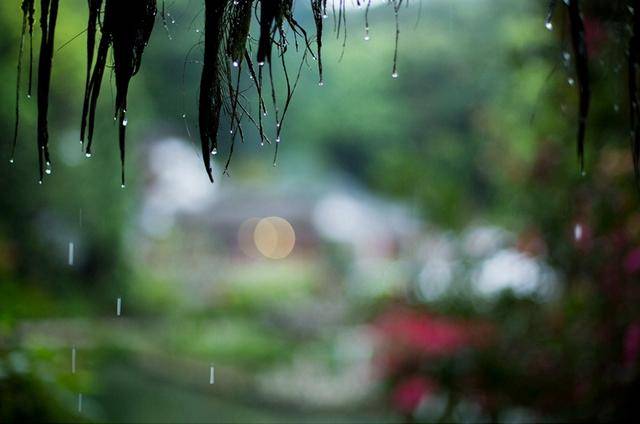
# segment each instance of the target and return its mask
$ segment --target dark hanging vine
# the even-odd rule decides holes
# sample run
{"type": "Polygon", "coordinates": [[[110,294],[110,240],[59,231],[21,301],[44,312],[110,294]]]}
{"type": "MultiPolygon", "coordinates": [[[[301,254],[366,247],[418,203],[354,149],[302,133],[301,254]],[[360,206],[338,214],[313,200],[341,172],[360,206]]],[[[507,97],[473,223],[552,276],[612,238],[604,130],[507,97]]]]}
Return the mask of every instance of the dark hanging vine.
{"type": "MultiPolygon", "coordinates": [[[[275,114],[275,165],[283,122],[299,79],[301,69],[308,56],[317,61],[319,84],[324,84],[322,62],[323,21],[327,16],[327,0],[309,0],[315,29],[313,40],[294,17],[294,0],[205,0],[204,54],[198,105],[199,112],[198,123],[204,165],[209,179],[213,181],[211,155],[218,154],[221,114],[228,115],[230,136],[228,156],[223,172],[227,171],[236,140],[244,141],[242,122],[246,120],[258,129],[261,145],[272,143],[263,117],[267,116],[266,99],[270,98],[275,114]],[[291,46],[302,50],[303,56],[295,80],[290,77],[284,56],[291,46]],[[257,95],[257,113],[253,116],[240,77],[243,67],[247,70],[257,95]],[[273,65],[281,67],[287,89],[280,109],[274,83],[273,65]],[[257,22],[257,47],[251,33],[252,22],[257,22]],[[271,88],[264,87],[265,70],[271,88]]],[[[122,166],[121,177],[123,187],[127,118],[127,95],[131,80],[141,67],[142,56],[151,35],[157,12],[156,0],[87,0],[88,10],[87,31],[87,68],[79,137],[87,156],[91,155],[98,99],[110,49],[112,53],[116,87],[114,119],[118,122],[120,158],[122,166]],[[95,49],[99,29],[100,41],[95,49]]],[[[38,98],[37,141],[40,182],[50,171],[51,161],[49,156],[47,118],[54,40],[59,0],[40,0],[40,27],[42,32],[38,68],[38,98]]],[[[591,95],[587,41],[580,0],[564,0],[574,55],[579,105],[577,121],[577,148],[580,170],[584,173],[585,142],[591,95]]],[[[636,177],[640,183],[640,109],[638,87],[638,77],[640,62],[640,0],[634,0],[629,8],[632,17],[628,56],[631,139],[632,153],[636,177]]],[[[23,17],[17,68],[15,124],[11,159],[12,163],[19,130],[19,103],[25,33],[29,32],[29,96],[31,92],[32,56],[32,39],[35,7],[34,0],[23,0],[21,6],[23,17]]],[[[337,37],[346,37],[346,0],[335,0],[332,4],[337,37]]],[[[394,12],[396,26],[392,76],[397,78],[397,56],[399,33],[398,14],[404,0],[386,0],[394,12]]],[[[557,1],[550,0],[544,26],[551,30],[557,1]]],[[[366,0],[365,19],[365,39],[369,38],[369,11],[372,0],[366,0]]],[[[163,2],[161,12],[163,23],[167,15],[163,2]]],[[[365,4],[364,0],[356,0],[358,5],[365,4]]]]}
{"type": "Polygon", "coordinates": [[[95,123],[95,113],[109,48],[112,48],[116,88],[115,108],[114,117],[119,127],[119,145],[121,164],[121,183],[124,188],[125,181],[124,172],[126,132],[127,120],[126,115],[128,90],[131,78],[139,71],[143,52],[147,45],[152,31],[157,10],[155,0],[142,0],[126,2],[119,0],[107,0],[104,9],[104,17],[101,27],[101,38],[93,71],[90,71],[93,59],[93,54],[95,43],[95,31],[102,0],[88,0],[90,11],[89,15],[87,45],[88,67],[81,124],[81,143],[85,142],[85,129],[88,130],[86,150],[86,155],[90,157],[95,123]]]}

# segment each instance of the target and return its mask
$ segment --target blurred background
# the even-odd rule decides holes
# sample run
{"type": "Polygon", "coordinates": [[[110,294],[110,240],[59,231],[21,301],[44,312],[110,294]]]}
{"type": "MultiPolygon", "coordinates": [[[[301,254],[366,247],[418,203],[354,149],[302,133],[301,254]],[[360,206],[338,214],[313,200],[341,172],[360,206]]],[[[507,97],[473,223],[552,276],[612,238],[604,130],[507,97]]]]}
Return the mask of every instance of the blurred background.
{"type": "MultiPolygon", "coordinates": [[[[425,0],[400,8],[398,78],[392,78],[395,25],[392,7],[375,1],[369,13],[369,40],[365,40],[364,10],[347,0],[347,39],[336,33],[331,13],[326,22],[323,87],[312,60],[302,67],[300,82],[286,119],[274,167],[274,145],[260,146],[258,134],[246,124],[246,142],[236,144],[228,175],[222,175],[230,144],[225,134],[214,163],[216,182],[210,185],[200,160],[196,107],[202,52],[202,4],[194,0],[167,1],[167,28],[158,20],[139,73],[132,81],[129,100],[127,187],[120,188],[117,130],[112,117],[114,83],[106,74],[97,118],[93,157],[85,158],[78,141],[86,56],[86,3],[80,0],[61,1],[53,70],[50,126],[53,172],[38,186],[35,144],[35,100],[20,92],[21,124],[15,163],[9,164],[14,115],[15,81],[21,19],[18,0],[0,2],[0,96],[4,105],[0,110],[0,421],[199,422],[344,422],[609,421],[638,418],[640,323],[638,276],[640,272],[640,217],[628,142],[625,48],[629,30],[597,15],[585,17],[591,57],[594,98],[587,141],[587,175],[579,175],[575,146],[577,103],[571,50],[563,14],[558,12],[551,32],[544,25],[547,2],[496,0],[425,0]]],[[[310,8],[298,2],[299,21],[313,33],[310,8]]],[[[295,74],[303,55],[290,50],[288,72],[295,74]]],[[[274,67],[275,85],[283,95],[282,69],[274,67]]],[[[267,116],[267,131],[274,131],[273,117],[267,116]]],[[[612,10],[626,17],[622,2],[612,10]]]]}

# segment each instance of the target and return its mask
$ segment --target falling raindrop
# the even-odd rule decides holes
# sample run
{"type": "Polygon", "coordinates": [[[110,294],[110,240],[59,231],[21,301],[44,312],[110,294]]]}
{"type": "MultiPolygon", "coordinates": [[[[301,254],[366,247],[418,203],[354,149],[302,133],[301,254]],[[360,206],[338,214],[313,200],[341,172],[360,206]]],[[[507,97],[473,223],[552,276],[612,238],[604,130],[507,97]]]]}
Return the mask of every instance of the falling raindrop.
{"type": "Polygon", "coordinates": [[[122,301],[120,297],[118,297],[117,300],[116,310],[117,316],[121,316],[122,306],[122,301]]]}
{"type": "Polygon", "coordinates": [[[78,396],[78,412],[82,412],[82,393],[79,393],[78,396]]]}
{"type": "Polygon", "coordinates": [[[184,112],[182,115],[183,120],[184,119],[186,119],[186,115],[184,112]]]}
{"type": "Polygon", "coordinates": [[[212,155],[217,155],[218,152],[217,148],[214,147],[211,152],[212,155]]]}
{"type": "Polygon", "coordinates": [[[209,384],[211,384],[211,385],[215,383],[215,370],[213,365],[211,365],[210,368],[209,380],[209,384]]]}
{"type": "Polygon", "coordinates": [[[125,184],[121,184],[121,188],[123,189],[127,186],[125,184]]]}
{"type": "Polygon", "coordinates": [[[551,21],[546,21],[545,24],[546,29],[550,31],[554,30],[553,29],[553,25],[551,21]]]}
{"type": "Polygon", "coordinates": [[[93,155],[91,153],[87,152],[85,155],[85,157],[89,158],[93,155]]]}
{"type": "Polygon", "coordinates": [[[574,237],[576,241],[580,241],[582,239],[583,233],[583,229],[581,224],[579,223],[577,223],[574,228],[574,237]]]}
{"type": "Polygon", "coordinates": [[[9,158],[9,163],[13,164],[14,163],[14,159],[12,157],[10,160],[9,158]]]}
{"type": "Polygon", "coordinates": [[[398,72],[394,70],[391,76],[395,79],[396,78],[398,78],[398,72]]]}
{"type": "Polygon", "coordinates": [[[76,347],[74,346],[72,347],[71,356],[71,371],[74,375],[76,371],[76,347]]]}
{"type": "Polygon", "coordinates": [[[73,266],[74,264],[74,244],[73,242],[69,242],[68,247],[68,264],[69,266],[73,266]]]}

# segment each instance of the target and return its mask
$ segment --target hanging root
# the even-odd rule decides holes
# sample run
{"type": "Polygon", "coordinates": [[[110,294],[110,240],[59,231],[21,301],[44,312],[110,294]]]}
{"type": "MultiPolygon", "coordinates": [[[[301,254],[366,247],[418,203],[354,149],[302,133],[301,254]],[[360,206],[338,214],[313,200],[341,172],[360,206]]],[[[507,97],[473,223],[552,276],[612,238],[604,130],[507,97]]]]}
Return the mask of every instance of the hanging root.
{"type": "Polygon", "coordinates": [[[220,114],[222,102],[220,70],[220,53],[223,37],[223,21],[225,9],[224,1],[208,0],[205,3],[205,40],[204,63],[200,85],[199,110],[199,126],[203,159],[207,174],[211,182],[213,182],[210,154],[217,151],[217,136],[220,120],[220,114]]]}
{"type": "Polygon", "coordinates": [[[58,6],[59,0],[41,0],[40,25],[42,33],[39,58],[38,77],[38,107],[37,130],[37,145],[39,165],[39,178],[41,182],[44,176],[45,163],[47,167],[51,164],[48,147],[48,124],[47,120],[53,53],[54,37],[58,11],[58,6]]]}
{"type": "Polygon", "coordinates": [[[157,12],[156,0],[140,0],[133,2],[125,2],[118,0],[107,0],[104,9],[104,20],[101,27],[101,37],[96,56],[96,61],[91,72],[95,42],[95,30],[100,11],[102,0],[88,0],[90,11],[89,15],[87,48],[88,56],[88,66],[81,122],[81,142],[85,141],[85,131],[88,131],[88,140],[86,148],[86,155],[90,157],[93,138],[93,133],[95,122],[95,113],[109,50],[111,46],[113,54],[116,91],[114,118],[117,122],[119,127],[119,145],[121,164],[121,183],[124,188],[125,182],[124,169],[125,161],[126,127],[128,122],[126,116],[128,90],[131,79],[140,69],[142,56],[150,37],[157,12]]]}
{"type": "Polygon", "coordinates": [[[322,42],[323,20],[324,13],[326,13],[326,1],[320,0],[311,0],[311,6],[316,29],[316,45],[317,51],[316,56],[318,64],[319,82],[320,86],[324,83],[323,79],[322,58],[322,42]]]}
{"type": "MultiPolygon", "coordinates": [[[[88,17],[87,36],[87,66],[85,84],[85,90],[81,121],[81,129],[80,142],[84,144],[85,136],[85,132],[87,116],[90,98],[92,91],[92,87],[91,83],[92,77],[91,69],[93,65],[93,60],[95,48],[96,34],[98,19],[102,4],[102,0],[88,0],[89,18],[88,17]]],[[[104,59],[106,65],[106,53],[104,59]]],[[[102,69],[104,71],[104,65],[102,69]]]]}
{"type": "Polygon", "coordinates": [[[578,133],[577,134],[577,149],[581,174],[585,173],[584,158],[584,146],[586,130],[586,126],[590,103],[590,88],[588,58],[588,54],[585,37],[585,32],[583,20],[580,11],[579,0],[571,0],[568,6],[571,31],[571,39],[575,57],[577,82],[579,94],[578,133]]]}
{"type": "Polygon", "coordinates": [[[22,59],[24,48],[24,40],[28,22],[29,24],[29,32],[31,37],[32,32],[34,8],[33,0],[23,0],[21,7],[23,16],[22,21],[20,41],[18,56],[17,67],[16,92],[15,116],[14,134],[11,151],[10,162],[13,163],[14,159],[18,136],[20,111],[20,92],[22,68],[22,59]]]}
{"type": "MultiPolygon", "coordinates": [[[[263,92],[264,65],[268,65],[271,103],[275,117],[275,162],[284,120],[308,54],[318,62],[319,85],[323,85],[322,45],[323,19],[327,17],[327,0],[310,0],[315,27],[315,49],[305,30],[294,18],[293,0],[205,0],[205,26],[204,55],[199,97],[199,128],[204,165],[209,179],[213,181],[210,155],[218,153],[218,133],[222,111],[229,116],[231,139],[225,174],[232,154],[236,135],[244,142],[242,122],[245,118],[259,130],[260,144],[271,143],[262,120],[268,115],[263,92]],[[297,52],[300,39],[304,40],[303,56],[293,85],[286,68],[285,54],[291,44],[287,37],[288,30],[297,52]],[[279,106],[273,67],[273,55],[277,55],[283,69],[286,86],[283,108],[279,106]],[[253,88],[257,91],[258,103],[258,118],[253,118],[244,93],[253,88]],[[255,40],[251,40],[250,29],[254,12],[259,26],[255,63],[252,59],[255,40]],[[245,63],[252,82],[248,88],[241,88],[241,71],[245,63]],[[237,76],[232,76],[235,68],[237,76]]],[[[150,37],[157,12],[157,0],[87,0],[88,9],[87,34],[87,64],[79,139],[87,156],[91,156],[97,105],[110,51],[112,55],[116,89],[114,119],[117,123],[121,166],[121,182],[124,187],[128,89],[132,78],[140,69],[142,56],[150,37]]],[[[50,162],[48,147],[47,115],[55,30],[59,0],[40,0],[41,9],[40,22],[42,33],[38,72],[38,150],[40,179],[49,172],[50,162]]],[[[23,21],[17,68],[18,72],[16,87],[16,117],[12,150],[12,161],[18,136],[19,122],[19,97],[25,34],[28,26],[30,39],[29,96],[31,92],[33,15],[35,0],[22,0],[23,21]]],[[[346,41],[346,0],[339,0],[339,13],[337,17],[337,37],[343,34],[346,41]]],[[[394,75],[397,61],[398,31],[397,14],[403,0],[388,0],[393,5],[396,17],[396,34],[394,58],[394,75]]],[[[161,17],[165,28],[167,16],[163,0],[161,10],[161,17]]],[[[368,12],[371,0],[367,0],[366,25],[368,31],[368,12]]]]}
{"type": "Polygon", "coordinates": [[[630,106],[631,140],[631,148],[636,182],[640,187],[640,109],[638,87],[638,78],[640,63],[640,9],[640,0],[634,0],[633,14],[632,35],[629,42],[628,59],[628,86],[630,106]]]}

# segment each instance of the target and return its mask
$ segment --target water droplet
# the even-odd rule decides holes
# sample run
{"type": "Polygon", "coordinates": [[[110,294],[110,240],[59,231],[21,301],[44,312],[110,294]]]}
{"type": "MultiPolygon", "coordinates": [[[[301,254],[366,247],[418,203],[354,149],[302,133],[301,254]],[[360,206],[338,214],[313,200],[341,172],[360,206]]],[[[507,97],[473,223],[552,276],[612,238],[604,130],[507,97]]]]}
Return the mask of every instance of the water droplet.
{"type": "Polygon", "coordinates": [[[562,56],[565,61],[569,61],[571,57],[570,53],[566,51],[564,52],[563,52],[562,56]]]}
{"type": "Polygon", "coordinates": [[[218,151],[217,148],[213,148],[211,152],[212,155],[217,155],[218,151]]]}
{"type": "Polygon", "coordinates": [[[262,142],[261,141],[260,146],[264,146],[264,142],[262,142]]]}
{"type": "Polygon", "coordinates": [[[324,81],[322,80],[320,80],[318,84],[320,86],[324,86],[324,81]]]}
{"type": "Polygon", "coordinates": [[[27,94],[27,98],[30,99],[31,98],[31,94],[27,94]]]}
{"type": "Polygon", "coordinates": [[[124,118],[122,122],[122,126],[127,126],[128,122],[127,118],[124,118]]]}
{"type": "Polygon", "coordinates": [[[14,159],[12,157],[10,160],[9,158],[9,163],[13,164],[14,163],[14,159]]]}
{"type": "Polygon", "coordinates": [[[209,380],[209,384],[211,384],[211,385],[215,383],[215,370],[213,365],[210,366],[209,380]]]}
{"type": "Polygon", "coordinates": [[[259,66],[264,66],[265,62],[263,61],[259,62],[258,63],[259,66]]]}
{"type": "Polygon", "coordinates": [[[184,119],[186,119],[186,115],[184,112],[182,115],[183,120],[184,119]]]}
{"type": "Polygon", "coordinates": [[[85,157],[89,158],[93,155],[91,153],[87,152],[86,154],[85,152],[85,157]]]}
{"type": "Polygon", "coordinates": [[[322,15],[323,20],[324,19],[327,19],[328,17],[328,16],[326,13],[322,15]]]}
{"type": "Polygon", "coordinates": [[[233,61],[232,65],[234,66],[232,67],[237,67],[239,66],[239,62],[237,61],[233,61]]]}
{"type": "Polygon", "coordinates": [[[118,297],[117,300],[116,310],[117,316],[121,316],[122,306],[122,301],[120,297],[118,297]]]}
{"type": "Polygon", "coordinates": [[[74,264],[74,244],[73,242],[69,242],[68,247],[68,264],[69,266],[73,266],[74,264]]]}
{"type": "Polygon", "coordinates": [[[370,40],[370,36],[369,35],[365,35],[364,38],[365,41],[369,41],[370,40]]]}
{"type": "Polygon", "coordinates": [[[121,188],[123,189],[127,186],[125,184],[121,184],[121,188]]]}
{"type": "Polygon", "coordinates": [[[554,30],[553,29],[553,23],[550,21],[546,21],[545,24],[546,29],[550,31],[554,30]]]}
{"type": "Polygon", "coordinates": [[[394,71],[392,74],[392,78],[398,78],[398,74],[397,71],[394,71]]]}
{"type": "Polygon", "coordinates": [[[51,168],[49,167],[48,166],[45,170],[45,173],[48,175],[50,175],[52,172],[51,168]]]}
{"type": "Polygon", "coordinates": [[[576,241],[580,241],[582,239],[583,235],[583,229],[581,224],[579,223],[577,223],[574,228],[574,237],[576,241]]]}
{"type": "Polygon", "coordinates": [[[275,143],[279,143],[281,140],[279,136],[277,136],[275,141],[277,142],[275,143]]]}
{"type": "Polygon", "coordinates": [[[42,184],[42,180],[40,180],[39,179],[38,184],[42,184]]]}
{"type": "Polygon", "coordinates": [[[572,78],[568,78],[568,80],[567,80],[569,85],[572,86],[575,84],[575,80],[572,78]]]}
{"type": "Polygon", "coordinates": [[[618,104],[614,104],[613,108],[615,112],[619,112],[620,108],[618,104]]]}

